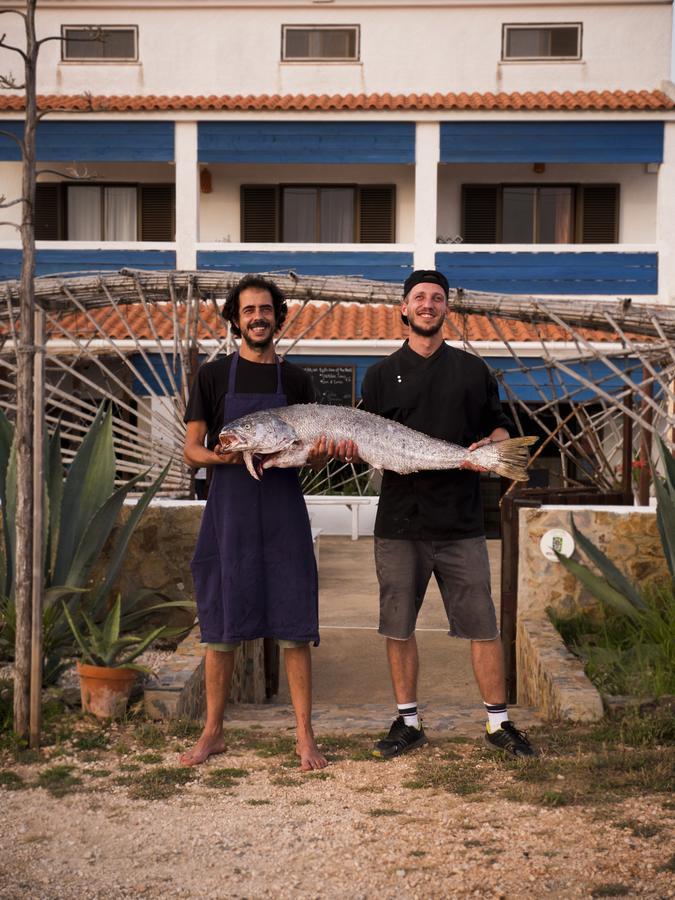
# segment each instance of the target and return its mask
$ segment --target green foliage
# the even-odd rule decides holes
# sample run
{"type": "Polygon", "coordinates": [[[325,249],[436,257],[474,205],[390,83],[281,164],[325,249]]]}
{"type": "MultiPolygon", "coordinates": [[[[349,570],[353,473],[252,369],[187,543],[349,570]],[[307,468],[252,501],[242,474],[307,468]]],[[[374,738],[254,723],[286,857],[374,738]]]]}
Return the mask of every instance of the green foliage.
{"type": "MultiPolygon", "coordinates": [[[[116,462],[114,453],[111,409],[101,406],[64,477],[59,428],[45,440],[45,527],[43,632],[45,656],[44,681],[49,684],[55,682],[64,666],[63,660],[73,655],[77,647],[69,617],[81,634],[82,622],[91,638],[99,627],[118,630],[118,639],[145,620],[160,617],[172,607],[191,608],[191,604],[164,601],[148,606],[146,602],[149,596],[159,597],[156,592],[144,590],[122,601],[119,622],[108,614],[110,592],[118,576],[132,535],[143,513],[163,483],[169,466],[144,490],[123,526],[119,528],[110,546],[107,570],[98,584],[91,583],[93,570],[111,536],[125,498],[149,475],[147,470],[116,488],[115,483],[116,462]]],[[[3,552],[0,557],[0,658],[13,659],[15,636],[15,614],[14,603],[16,468],[13,427],[0,409],[0,502],[2,506],[3,552]]],[[[180,629],[163,629],[162,634],[168,637],[180,633],[180,629]]],[[[110,634],[101,633],[101,639],[110,650],[110,634]]]]}
{"type": "Polygon", "coordinates": [[[670,583],[661,586],[653,585],[641,590],[628,579],[611,560],[578,530],[571,516],[571,527],[577,545],[600,573],[577,561],[557,553],[558,559],[601,603],[604,614],[601,624],[584,614],[568,619],[552,618],[568,646],[584,660],[587,673],[599,689],[609,694],[661,695],[675,692],[675,525],[675,461],[660,436],[655,435],[665,478],[661,478],[652,467],[652,473],[657,500],[657,520],[663,551],[671,576],[670,583]]]}
{"type": "Polygon", "coordinates": [[[120,634],[122,602],[119,594],[101,626],[97,625],[84,610],[80,610],[80,616],[87,628],[84,632],[79,629],[65,603],[63,607],[64,614],[79,648],[84,662],[94,666],[131,668],[144,672],[148,672],[148,668],[132,663],[152,642],[165,633],[165,626],[154,628],[141,635],[120,634]]]}

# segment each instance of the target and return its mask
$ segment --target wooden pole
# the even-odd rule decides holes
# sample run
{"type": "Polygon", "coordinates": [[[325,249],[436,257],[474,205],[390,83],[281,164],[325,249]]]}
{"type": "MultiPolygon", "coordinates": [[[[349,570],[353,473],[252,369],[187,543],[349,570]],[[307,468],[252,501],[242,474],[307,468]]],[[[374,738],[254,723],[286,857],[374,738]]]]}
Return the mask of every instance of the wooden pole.
{"type": "Polygon", "coordinates": [[[30,659],[32,604],[33,537],[33,424],[34,296],[35,255],[34,212],[36,177],[35,167],[37,116],[36,89],[36,64],[38,52],[35,30],[35,0],[28,0],[23,14],[26,36],[24,61],[25,77],[25,114],[22,153],[22,214],[21,235],[23,256],[19,291],[20,321],[17,352],[16,422],[17,474],[15,591],[16,624],[15,631],[15,672],[13,710],[13,726],[16,734],[23,739],[29,738],[30,708],[30,659]]]}
{"type": "MultiPolygon", "coordinates": [[[[633,426],[631,416],[623,411],[622,418],[622,486],[624,501],[624,505],[634,505],[633,482],[632,463],[633,465],[633,426]]],[[[624,407],[628,410],[632,410],[633,406],[633,394],[630,393],[625,396],[624,407]]]]}
{"type": "MultiPolygon", "coordinates": [[[[642,427],[640,454],[641,467],[639,471],[639,485],[638,489],[639,505],[644,506],[649,506],[651,476],[649,462],[651,455],[653,438],[651,429],[642,427]]],[[[653,398],[653,380],[643,384],[643,394],[644,398],[642,402],[642,418],[645,424],[650,425],[653,420],[653,409],[647,401],[653,398]]]]}
{"type": "Polygon", "coordinates": [[[35,333],[36,351],[34,359],[33,450],[33,517],[31,655],[30,684],[30,730],[29,741],[31,749],[38,749],[40,745],[41,729],[41,707],[43,668],[43,602],[44,574],[45,454],[44,401],[45,355],[44,351],[45,329],[45,318],[42,309],[35,308],[35,333]]]}

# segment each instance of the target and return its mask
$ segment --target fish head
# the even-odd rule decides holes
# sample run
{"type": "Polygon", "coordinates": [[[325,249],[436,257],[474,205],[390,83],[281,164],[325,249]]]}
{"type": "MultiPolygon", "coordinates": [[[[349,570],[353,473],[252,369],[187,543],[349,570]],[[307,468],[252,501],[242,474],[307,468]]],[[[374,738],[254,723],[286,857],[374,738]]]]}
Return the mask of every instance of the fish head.
{"type": "Polygon", "coordinates": [[[262,463],[265,457],[287,449],[297,440],[297,434],[291,426],[271,411],[264,411],[245,416],[225,425],[219,434],[219,440],[222,447],[229,452],[241,452],[248,470],[253,477],[259,480],[263,470],[262,463]]]}

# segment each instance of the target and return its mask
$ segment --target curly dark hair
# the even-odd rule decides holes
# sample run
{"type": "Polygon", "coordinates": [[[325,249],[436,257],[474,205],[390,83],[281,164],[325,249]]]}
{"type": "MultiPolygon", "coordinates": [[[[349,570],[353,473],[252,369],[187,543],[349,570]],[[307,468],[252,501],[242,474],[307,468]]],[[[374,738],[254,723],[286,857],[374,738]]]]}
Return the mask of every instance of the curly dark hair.
{"type": "Polygon", "coordinates": [[[241,331],[238,324],[239,312],[239,301],[242,291],[248,288],[267,291],[272,296],[275,318],[275,330],[279,329],[287,317],[287,303],[279,287],[273,282],[255,274],[251,274],[243,277],[228,293],[221,312],[224,320],[230,324],[233,334],[237,337],[241,337],[241,331]]]}

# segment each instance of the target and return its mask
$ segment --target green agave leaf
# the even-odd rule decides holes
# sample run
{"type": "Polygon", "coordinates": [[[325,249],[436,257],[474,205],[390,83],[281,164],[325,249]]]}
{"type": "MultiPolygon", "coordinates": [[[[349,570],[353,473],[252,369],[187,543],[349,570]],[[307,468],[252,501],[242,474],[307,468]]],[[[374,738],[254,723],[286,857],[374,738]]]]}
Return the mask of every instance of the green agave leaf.
{"type": "Polygon", "coordinates": [[[657,524],[664,553],[671,577],[675,579],[675,500],[670,495],[666,486],[660,477],[654,473],[654,484],[657,503],[657,524]]]}
{"type": "Polygon", "coordinates": [[[88,525],[74,554],[66,579],[68,583],[82,585],[88,582],[91,571],[99,556],[116,522],[126,496],[140,480],[147,474],[142,472],[113,492],[94,513],[88,525]]]}
{"type": "Polygon", "coordinates": [[[623,595],[638,609],[646,609],[646,604],[636,588],[630,581],[604,553],[597,548],[576,526],[573,516],[571,514],[571,525],[574,538],[586,555],[597,567],[610,585],[617,591],[623,595]]]}
{"type": "Polygon", "coordinates": [[[101,405],[69,469],[63,489],[59,531],[59,538],[53,577],[57,583],[66,583],[75,553],[88,528],[95,511],[100,508],[114,490],[115,462],[112,435],[112,413],[101,405]]]}
{"type": "Polygon", "coordinates": [[[47,583],[51,583],[51,573],[54,567],[56,551],[59,540],[59,531],[64,484],[64,475],[61,451],[61,438],[60,427],[58,426],[49,441],[47,469],[46,467],[47,488],[49,499],[49,521],[48,538],[46,549],[47,583]]]}
{"type": "Polygon", "coordinates": [[[563,566],[574,575],[604,604],[629,617],[636,622],[639,618],[639,612],[625,596],[608,584],[606,580],[598,576],[585,566],[555,551],[556,555],[563,566]]]}
{"type": "Polygon", "coordinates": [[[89,648],[86,643],[84,637],[77,627],[65,603],[64,602],[63,607],[64,615],[79,647],[82,654],[83,659],[91,664],[95,664],[94,660],[89,648]]]}
{"type": "Polygon", "coordinates": [[[133,533],[145,510],[158,491],[165,478],[170,466],[170,461],[162,471],[154,482],[145,490],[132,510],[127,520],[118,535],[114,546],[111,551],[105,579],[97,591],[93,603],[94,611],[99,610],[116,579],[133,533]]]}
{"type": "Polygon", "coordinates": [[[104,623],[102,641],[107,646],[113,645],[118,640],[120,632],[121,608],[121,596],[118,594],[114,604],[104,623]]]}
{"type": "Polygon", "coordinates": [[[145,651],[150,644],[164,632],[164,627],[162,626],[152,631],[141,640],[134,649],[124,660],[120,660],[119,665],[125,665],[132,661],[145,651]]]}
{"type": "Polygon", "coordinates": [[[667,488],[673,497],[675,497],[675,459],[669,449],[662,437],[658,433],[654,433],[660,458],[663,464],[667,488]]]}
{"type": "Polygon", "coordinates": [[[16,520],[16,494],[17,486],[16,481],[17,477],[16,464],[16,442],[14,439],[10,452],[5,479],[5,493],[3,505],[3,517],[7,524],[5,528],[5,550],[6,572],[5,593],[9,596],[14,596],[14,579],[16,540],[15,524],[16,520]]]}
{"type": "Polygon", "coordinates": [[[79,587],[68,585],[62,585],[60,586],[53,586],[46,589],[43,595],[43,603],[45,610],[50,608],[59,602],[74,595],[80,595],[86,593],[87,589],[83,587],[79,587]]]}

